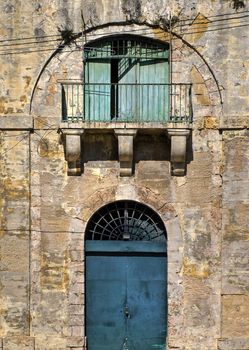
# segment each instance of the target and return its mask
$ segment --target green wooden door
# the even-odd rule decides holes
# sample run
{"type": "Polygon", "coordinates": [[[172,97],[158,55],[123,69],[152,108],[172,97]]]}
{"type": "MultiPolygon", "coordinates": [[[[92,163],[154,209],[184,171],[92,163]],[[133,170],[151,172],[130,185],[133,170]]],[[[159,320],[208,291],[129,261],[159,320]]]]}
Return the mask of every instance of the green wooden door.
{"type": "Polygon", "coordinates": [[[119,83],[118,90],[118,119],[126,121],[137,121],[138,117],[139,105],[138,97],[138,92],[136,84],[138,80],[138,72],[137,67],[138,59],[134,58],[125,57],[118,60],[118,85],[119,83]]]}
{"type": "Polygon", "coordinates": [[[140,96],[140,121],[158,121],[162,122],[168,120],[169,110],[168,106],[169,104],[169,86],[164,84],[169,84],[169,68],[167,56],[169,52],[163,51],[160,56],[166,56],[159,58],[155,58],[155,53],[150,54],[153,57],[140,58],[138,70],[139,68],[140,96]]]}
{"type": "Polygon", "coordinates": [[[110,50],[109,46],[107,45],[103,47],[101,52],[97,50],[95,51],[91,51],[89,55],[90,57],[86,59],[85,64],[85,77],[84,75],[85,83],[84,101],[85,119],[87,121],[103,121],[110,122],[110,102],[111,94],[110,83],[111,67],[111,63],[110,59],[106,58],[101,58],[102,51],[106,51],[110,50]]]}
{"type": "Polygon", "coordinates": [[[166,337],[166,324],[167,308],[166,299],[167,295],[166,288],[166,246],[163,242],[115,241],[86,241],[86,330],[88,350],[140,350],[165,349],[166,337]]]}

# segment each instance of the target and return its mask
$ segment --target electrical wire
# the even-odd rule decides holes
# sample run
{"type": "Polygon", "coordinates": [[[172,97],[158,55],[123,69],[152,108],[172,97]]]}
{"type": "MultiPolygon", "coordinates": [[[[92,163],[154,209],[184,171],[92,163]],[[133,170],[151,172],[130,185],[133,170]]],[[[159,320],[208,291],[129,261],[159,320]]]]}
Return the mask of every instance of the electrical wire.
{"type": "Polygon", "coordinates": [[[12,46],[29,45],[33,44],[40,45],[42,43],[48,43],[60,41],[63,42],[63,39],[62,38],[58,38],[58,39],[45,40],[37,41],[23,42],[13,43],[7,44],[9,43],[1,44],[0,43],[0,47],[12,46]]]}
{"type": "MultiPolygon", "coordinates": [[[[204,15],[204,19],[198,20],[197,21],[195,20],[199,17],[198,16],[193,20],[189,20],[189,23],[181,24],[182,21],[180,20],[175,23],[176,25],[172,26],[175,28],[178,27],[178,23],[181,27],[185,26],[189,26],[193,24],[198,24],[207,23],[202,21],[205,19],[207,20],[211,23],[221,22],[225,21],[229,21],[235,19],[241,19],[249,17],[249,14],[247,14],[242,16],[238,16],[227,18],[222,18],[224,19],[219,18],[214,20],[211,20],[212,16],[206,17],[204,15]]],[[[248,11],[245,12],[248,13],[248,11]]]]}
{"type": "MultiPolygon", "coordinates": [[[[59,38],[54,40],[61,40],[62,38],[61,34],[52,34],[54,35],[49,35],[33,36],[21,38],[14,38],[8,39],[8,38],[0,40],[0,43],[6,43],[6,41],[13,42],[13,41],[32,40],[37,40],[45,38],[53,37],[57,37],[59,38]]],[[[207,19],[214,18],[216,18],[224,16],[234,16],[235,14],[234,12],[230,13],[226,13],[208,16],[207,19]]],[[[194,22],[197,17],[196,15],[194,18],[184,19],[178,19],[176,23],[183,22],[190,22],[190,24],[194,22]]],[[[249,11],[247,10],[245,11],[240,11],[236,12],[236,16],[237,15],[246,14],[244,13],[249,13],[249,11]]],[[[80,33],[73,32],[72,35],[76,35],[80,33]]],[[[91,33],[93,34],[89,34],[92,36],[99,35],[97,34],[91,33]]],[[[238,16],[234,18],[241,18],[244,16],[238,16]]],[[[224,20],[229,20],[229,18],[225,18],[224,20]]],[[[102,34],[106,35],[104,34],[109,34],[109,32],[105,33],[102,34]]],[[[210,22],[214,22],[217,20],[213,20],[210,22]]],[[[39,44],[39,42],[36,43],[39,44]]]]}
{"type": "Polygon", "coordinates": [[[187,33],[182,32],[182,36],[189,35],[197,34],[202,33],[213,32],[215,31],[226,30],[238,28],[245,27],[249,26],[249,23],[245,24],[234,26],[217,28],[211,29],[213,28],[201,31],[185,32],[187,33]]]}
{"type": "Polygon", "coordinates": [[[5,39],[1,39],[0,42],[13,41],[27,40],[32,39],[33,41],[36,37],[37,39],[41,38],[54,37],[60,37],[61,39],[61,34],[55,34],[53,35],[47,35],[39,36],[35,36],[20,38],[5,39]]]}
{"type": "Polygon", "coordinates": [[[187,26],[188,27],[195,25],[206,25],[207,23],[213,25],[213,26],[217,25],[221,25],[222,24],[221,22],[229,21],[240,20],[240,21],[248,18],[249,16],[249,14],[244,16],[238,17],[232,17],[228,19],[220,19],[213,21],[208,19],[210,18],[206,17],[203,19],[195,21],[190,22],[192,23],[186,24],[181,24],[173,26],[174,29],[179,27],[182,28],[187,26]],[[206,18],[206,22],[205,20],[206,18]]]}
{"type": "MultiPolygon", "coordinates": [[[[5,138],[18,137],[25,135],[27,135],[27,132],[19,134],[12,135],[14,134],[10,135],[3,135],[4,140],[5,138]]],[[[7,130],[5,129],[0,129],[0,132],[4,132],[7,130]]]]}
{"type": "MultiPolygon", "coordinates": [[[[29,45],[34,44],[39,45],[42,43],[46,43],[62,41],[62,46],[63,44],[62,38],[59,34],[57,35],[47,35],[37,37],[33,36],[33,37],[20,38],[12,39],[0,40],[0,43],[3,42],[6,44],[0,44],[1,47],[12,46],[29,45]],[[17,40],[19,41],[24,40],[28,40],[28,39],[32,40],[40,38],[46,38],[49,37],[59,37],[59,38],[51,40],[34,41],[30,42],[16,43],[6,43],[6,41],[10,41],[12,42],[17,40]]],[[[214,16],[210,16],[206,18],[208,21],[209,19],[227,15],[233,16],[229,18],[228,18],[213,20],[209,21],[209,25],[214,25],[214,23],[219,22],[234,20],[240,20],[249,17],[249,14],[241,16],[234,16],[234,12],[230,14],[222,14],[214,16]]],[[[200,24],[205,24],[208,22],[203,22],[203,20],[199,21],[195,21],[197,17],[197,15],[193,20],[189,19],[190,20],[179,20],[173,28],[175,28],[200,24]],[[179,24],[179,22],[186,22],[188,21],[191,23],[187,24],[187,23],[183,24],[179,24]]],[[[150,29],[143,29],[139,28],[141,29],[135,29],[127,31],[123,31],[122,33],[125,32],[125,33],[150,31],[150,29]]],[[[89,33],[90,36],[97,36],[100,34],[93,33],[89,33]]],[[[244,11],[242,12],[238,12],[238,15],[246,13],[248,13],[248,11],[244,11]]],[[[119,34],[121,33],[119,32],[112,32],[112,35],[119,34]]],[[[109,32],[103,33],[104,32],[100,33],[103,35],[107,34],[111,34],[109,32]]],[[[71,35],[77,35],[80,33],[74,33],[71,35]]],[[[184,33],[185,35],[191,33],[184,33]]]]}
{"type": "MultiPolygon", "coordinates": [[[[69,52],[71,53],[76,51],[80,51],[83,49],[82,46],[78,46],[77,48],[73,49],[69,49],[63,50],[64,46],[65,47],[69,47],[68,46],[64,44],[56,47],[50,47],[38,49],[32,49],[34,48],[26,49],[28,48],[17,50],[19,49],[11,49],[10,51],[6,52],[6,50],[1,52],[0,50],[0,56],[4,56],[16,54],[26,54],[30,53],[47,52],[49,51],[59,49],[64,51],[62,52],[69,52]]],[[[177,35],[186,36],[195,34],[199,34],[211,32],[226,30],[230,30],[238,28],[247,27],[249,26],[249,23],[244,24],[231,26],[214,28],[214,29],[211,28],[203,30],[190,31],[182,32],[177,35]]],[[[161,34],[163,35],[157,35],[157,39],[163,39],[165,38],[165,34],[161,34]]],[[[179,37],[175,38],[173,36],[173,40],[179,40],[179,37]]],[[[131,33],[131,31],[128,32],[131,33]]]]}
{"type": "MultiPolygon", "coordinates": [[[[208,18],[215,18],[225,16],[234,16],[235,14],[234,12],[230,13],[232,12],[228,13],[225,13],[219,14],[208,16],[208,18]]],[[[191,21],[195,20],[198,15],[193,18],[191,19],[184,19],[182,20],[180,19],[176,21],[179,22],[191,21]]],[[[247,10],[243,11],[238,11],[235,13],[239,15],[241,14],[248,13],[249,11],[247,10]]]]}
{"type": "Polygon", "coordinates": [[[30,134],[28,132],[26,135],[13,146],[11,147],[2,154],[1,153],[1,157],[2,157],[7,154],[7,153],[13,149],[26,138],[28,138],[26,137],[30,134]]]}
{"type": "MultiPolygon", "coordinates": [[[[64,49],[62,48],[67,47],[69,46],[62,43],[57,46],[54,46],[44,45],[43,48],[36,49],[36,47],[14,48],[7,49],[3,50],[0,49],[0,54],[1,56],[10,54],[25,53],[40,52],[53,50],[60,49],[64,49]]],[[[205,26],[204,30],[199,30],[196,27],[196,31],[189,31],[181,32],[180,35],[190,35],[200,33],[204,33],[213,31],[226,30],[238,28],[243,27],[245,27],[249,25],[246,21],[245,25],[243,21],[242,24],[233,23],[237,25],[223,27],[225,26],[211,28],[215,26],[210,21],[209,25],[209,29],[205,26]]],[[[74,44],[79,47],[75,48],[81,50],[82,49],[82,45],[81,41],[78,40],[78,44],[76,40],[70,45],[74,44]]],[[[144,33],[150,31],[150,29],[140,29],[139,31],[144,33]]],[[[162,36],[157,36],[157,38],[163,38],[164,34],[160,35],[162,36]]],[[[121,32],[112,32],[112,35],[114,35],[121,32]]],[[[68,50],[67,51],[67,52],[76,51],[72,49],[68,50]]],[[[201,22],[201,24],[205,24],[206,26],[207,22],[201,22]]],[[[127,33],[130,33],[134,31],[132,31],[127,31],[127,33]]],[[[93,49],[93,47],[92,47],[88,49],[93,49]]],[[[87,49],[87,47],[84,48],[87,49]]]]}

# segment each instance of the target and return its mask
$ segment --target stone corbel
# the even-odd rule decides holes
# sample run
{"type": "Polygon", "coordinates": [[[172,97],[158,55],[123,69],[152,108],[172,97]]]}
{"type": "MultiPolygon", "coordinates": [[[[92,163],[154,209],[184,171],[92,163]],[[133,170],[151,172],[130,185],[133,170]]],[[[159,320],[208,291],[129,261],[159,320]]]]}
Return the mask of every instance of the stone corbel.
{"type": "Polygon", "coordinates": [[[84,130],[80,129],[61,129],[62,134],[65,153],[65,158],[68,164],[68,175],[74,176],[77,175],[81,175],[81,165],[80,167],[81,159],[81,139],[84,132],[84,130]]]}
{"type": "Polygon", "coordinates": [[[190,130],[186,129],[168,129],[167,131],[168,135],[171,140],[171,167],[172,175],[179,176],[183,176],[185,175],[186,163],[187,141],[188,138],[190,134],[190,130]]]}
{"type": "Polygon", "coordinates": [[[120,176],[130,176],[132,175],[133,165],[133,141],[136,135],[137,131],[136,129],[115,129],[114,132],[118,140],[118,150],[119,154],[120,170],[120,176]]]}

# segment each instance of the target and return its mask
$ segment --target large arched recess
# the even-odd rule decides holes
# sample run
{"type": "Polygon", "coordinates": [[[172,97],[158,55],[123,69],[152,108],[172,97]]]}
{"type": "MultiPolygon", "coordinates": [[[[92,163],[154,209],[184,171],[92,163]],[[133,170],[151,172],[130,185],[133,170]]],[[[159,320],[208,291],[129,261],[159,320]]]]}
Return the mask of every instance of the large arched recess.
{"type": "Polygon", "coordinates": [[[166,231],[162,220],[158,214],[149,207],[138,202],[127,200],[123,200],[107,204],[94,213],[87,224],[85,237],[86,271],[86,311],[85,315],[87,344],[89,350],[95,350],[140,349],[147,350],[155,348],[165,349],[167,336],[167,264],[166,231]]]}

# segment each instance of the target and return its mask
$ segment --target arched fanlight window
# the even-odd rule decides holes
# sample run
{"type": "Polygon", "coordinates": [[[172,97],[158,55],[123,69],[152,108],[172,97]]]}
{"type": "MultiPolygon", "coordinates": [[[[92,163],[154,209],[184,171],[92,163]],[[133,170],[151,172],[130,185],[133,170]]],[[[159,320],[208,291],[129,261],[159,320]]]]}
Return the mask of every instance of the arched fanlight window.
{"type": "Polygon", "coordinates": [[[149,240],[158,241],[165,241],[166,237],[164,225],[159,215],[150,208],[140,203],[133,201],[116,201],[118,202],[111,203],[99,209],[91,218],[86,229],[86,240],[124,240],[151,241],[149,240]]]}
{"type": "Polygon", "coordinates": [[[108,59],[112,58],[114,59],[118,59],[122,57],[129,58],[133,58],[142,59],[140,58],[159,59],[168,58],[169,44],[161,41],[145,37],[133,35],[119,35],[115,36],[107,37],[92,41],[85,46],[84,51],[85,59],[108,59]]]}

